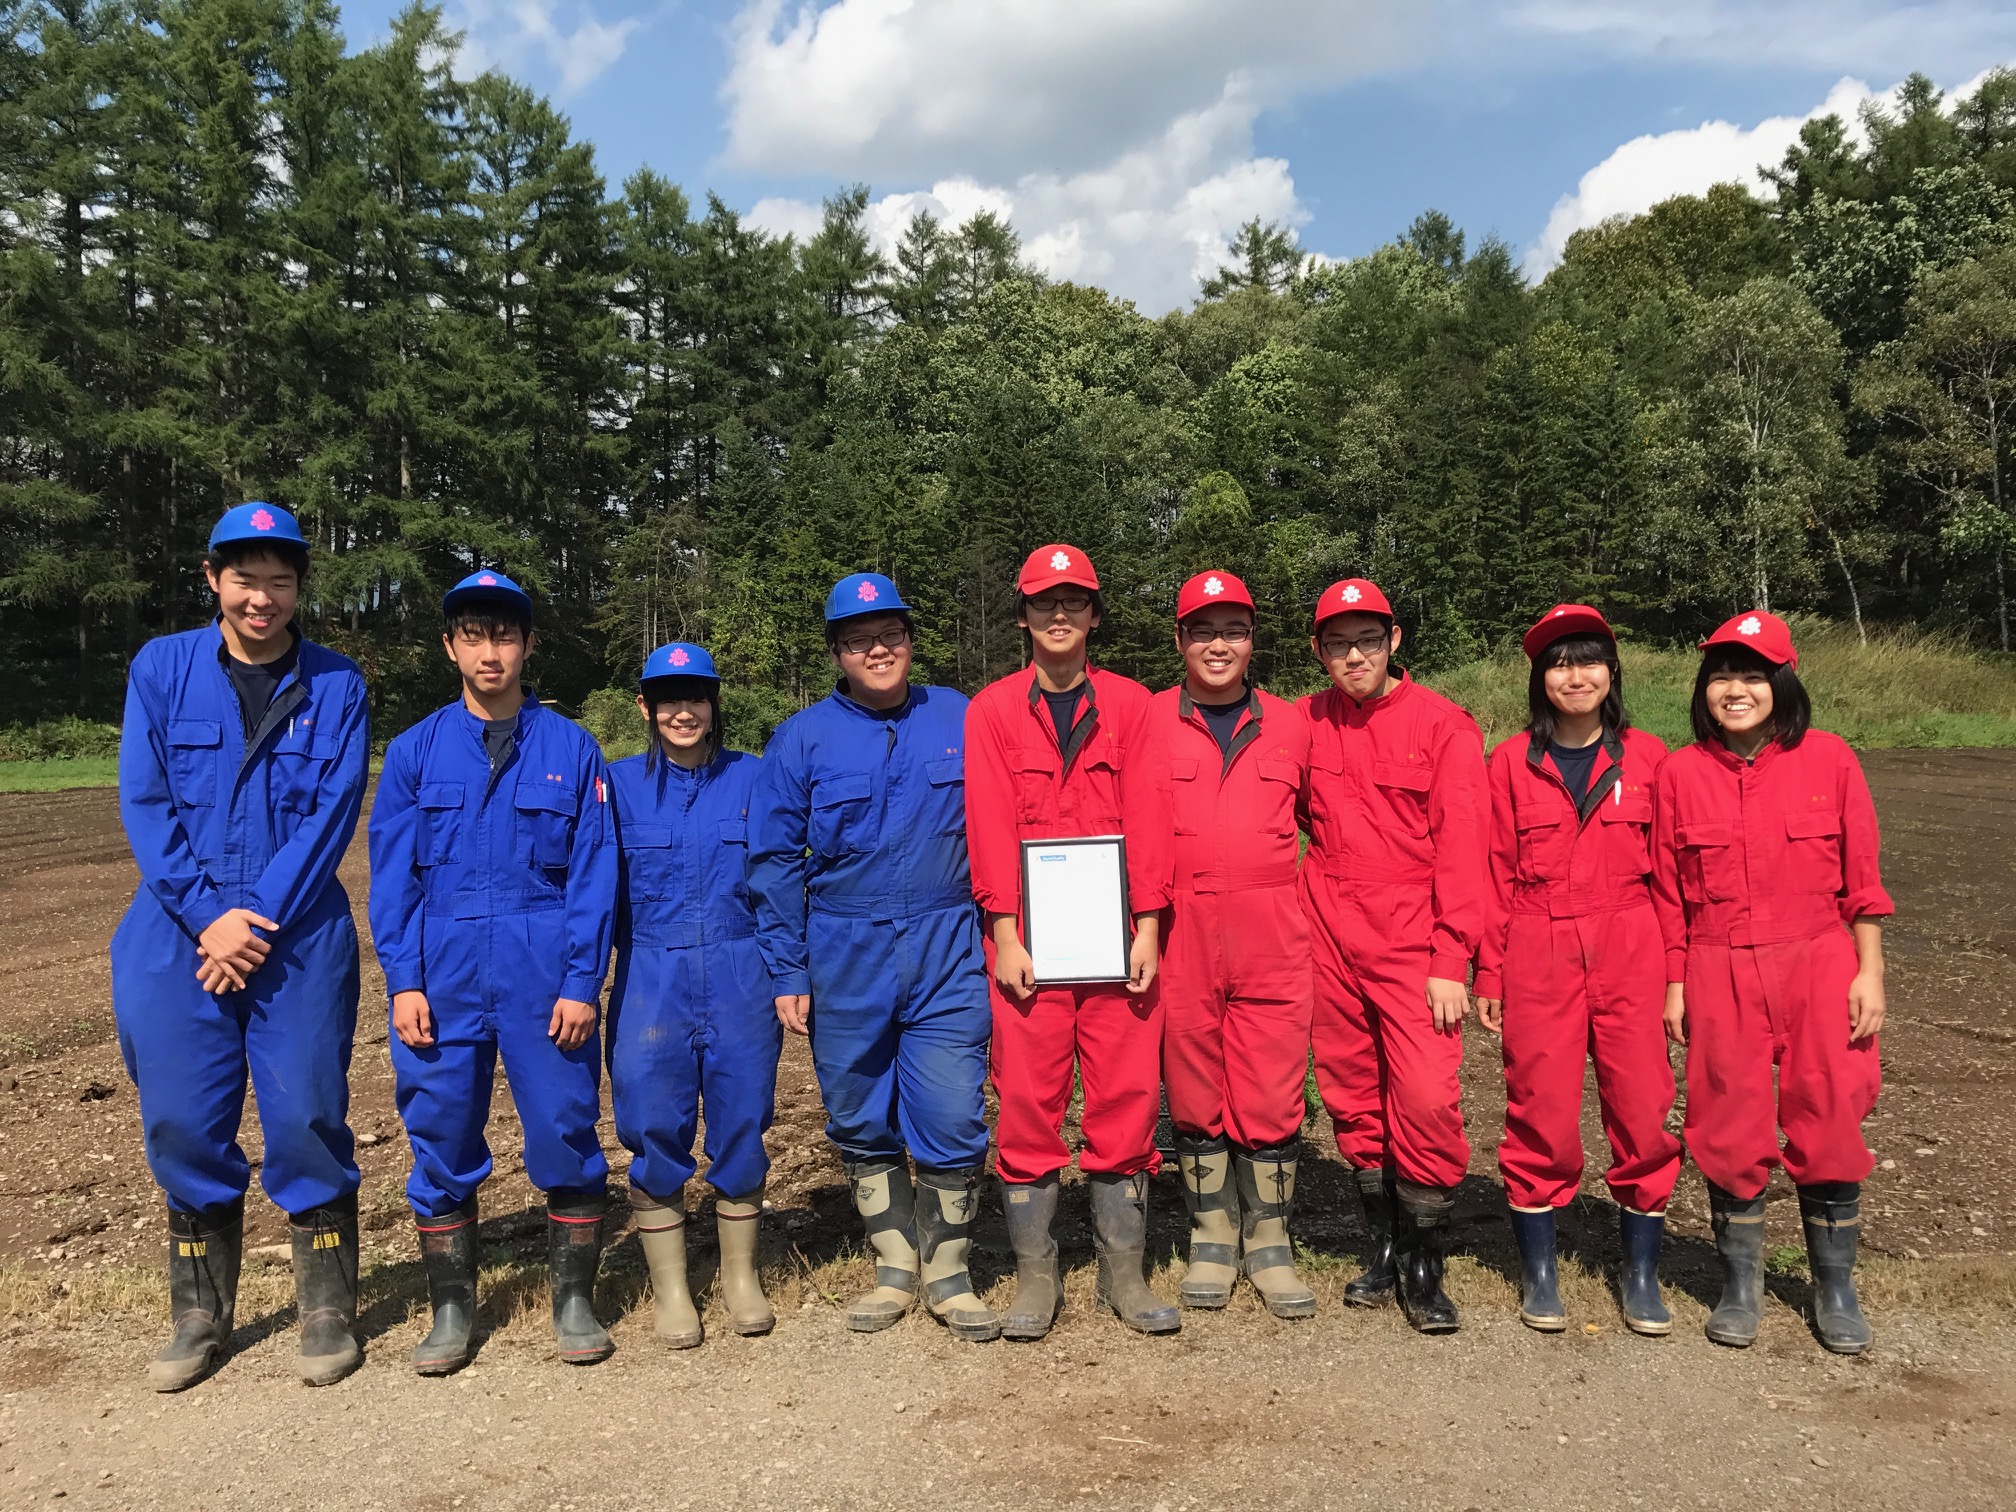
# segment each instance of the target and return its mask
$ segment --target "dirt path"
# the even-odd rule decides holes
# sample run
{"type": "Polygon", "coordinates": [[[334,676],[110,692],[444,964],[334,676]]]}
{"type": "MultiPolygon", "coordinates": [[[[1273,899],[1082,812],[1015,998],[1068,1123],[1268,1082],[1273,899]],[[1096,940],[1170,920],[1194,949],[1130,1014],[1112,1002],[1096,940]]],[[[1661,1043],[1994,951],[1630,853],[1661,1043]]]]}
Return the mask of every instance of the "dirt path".
{"type": "MultiPolygon", "coordinates": [[[[801,1041],[789,1045],[781,1077],[768,1280],[787,1312],[771,1340],[714,1339],[693,1355],[659,1353],[643,1306],[620,1324],[618,1358],[593,1372],[547,1364],[541,1320],[519,1314],[532,1287],[540,1224],[501,1078],[493,1132],[499,1171],[484,1193],[493,1336],[478,1367],[451,1385],[417,1383],[403,1369],[418,1288],[400,1191],[409,1160],[392,1105],[380,979],[369,956],[353,1080],[372,1293],[370,1364],[352,1383],[311,1397],[292,1384],[284,1271],[252,1274],[232,1362],[219,1378],[180,1400],[153,1399],[134,1385],[162,1307],[154,1274],[163,1230],[110,1020],[105,946],[133,883],[110,792],[0,797],[0,1252],[13,1320],[0,1331],[0,1503],[124,1506],[405,1507],[974,1505],[1246,1506],[2003,1505],[2016,1457],[2003,1404],[2016,1403],[2016,1314],[2008,1278],[2016,1191],[2006,1165],[2016,1107],[2016,752],[1896,753],[1869,756],[1894,894],[1885,1096],[1868,1132],[1881,1162],[1867,1189],[1869,1250],[1902,1262],[1880,1274],[1877,1354],[1857,1363],[1824,1359],[1796,1319],[1804,1284],[1781,1277],[1764,1345],[1744,1356],[1712,1349],[1697,1335],[1711,1270],[1701,1186],[1690,1168],[1677,1198],[1670,1281],[1681,1331],[1660,1345],[1622,1337],[1598,1274],[1616,1255],[1598,1160],[1566,1227],[1575,1333],[1543,1341],[1511,1317],[1508,1245],[1492,1160],[1503,1100],[1494,1041],[1473,1031],[1466,1054],[1466,1116],[1476,1150],[1458,1214],[1464,1334],[1439,1344],[1413,1339],[1395,1315],[1325,1314],[1290,1328],[1248,1307],[1191,1321],[1177,1340],[1139,1342],[1091,1315],[1087,1277],[1057,1336],[1037,1348],[961,1347],[921,1320],[877,1340],[850,1337],[820,1293],[845,1287],[853,1225],[801,1041]],[[1998,1299],[1956,1333],[1954,1299],[1985,1293],[1998,1299]]],[[[1329,1300],[1359,1231],[1338,1167],[1326,1161],[1309,1169],[1296,1226],[1329,1300]]],[[[605,1311],[639,1303],[641,1262],[627,1241],[610,1258],[605,1311]]],[[[1006,1242],[990,1203],[976,1268],[985,1284],[1005,1288],[1006,1242]]],[[[1152,1239],[1165,1255],[1179,1238],[1177,1189],[1158,1181],[1152,1239]]],[[[1066,1260],[1090,1260],[1081,1196],[1066,1194],[1066,1260]]],[[[255,1199],[249,1244],[279,1242],[285,1220],[255,1199]]],[[[1774,1189],[1772,1244],[1797,1239],[1790,1192],[1774,1189]]],[[[365,895],[361,839],[344,868],[354,900],[365,895]]]]}

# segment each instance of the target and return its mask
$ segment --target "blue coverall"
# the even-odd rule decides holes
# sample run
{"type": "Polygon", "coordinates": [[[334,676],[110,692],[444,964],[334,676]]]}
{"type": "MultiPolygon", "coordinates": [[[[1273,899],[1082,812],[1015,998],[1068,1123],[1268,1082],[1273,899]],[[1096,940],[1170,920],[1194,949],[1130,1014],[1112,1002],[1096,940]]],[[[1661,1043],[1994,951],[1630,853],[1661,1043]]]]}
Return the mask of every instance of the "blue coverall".
{"type": "Polygon", "coordinates": [[[760,762],[744,752],[724,751],[691,772],[655,753],[616,762],[608,773],[623,875],[617,922],[617,966],[608,1010],[609,1070],[618,1138],[635,1155],[628,1181],[665,1204],[675,1203],[696,1168],[693,1147],[703,1096],[708,1180],[724,1196],[739,1198],[761,1187],[770,1168],[762,1137],[771,1124],[782,1036],[770,980],[755,942],[755,918],[746,884],[748,805],[760,762]]]}
{"type": "Polygon", "coordinates": [[[122,1056],[138,1091],[148,1166],[173,1207],[187,1212],[221,1207],[246,1194],[249,1164],[237,1141],[249,1065],[265,1143],[261,1182],[275,1204],[295,1215],[345,1198],[359,1183],[348,1116],[348,1075],[359,993],[358,940],[337,869],[355,830],[368,773],[367,689],[354,662],[305,639],[249,745],[221,634],[213,625],[157,639],[142,647],[130,669],[120,753],[118,801],[142,882],[111,942],[112,994],[122,1056]],[[241,989],[210,995],[197,982],[201,931],[237,906],[277,921],[269,955],[241,989]]]}
{"type": "Polygon", "coordinates": [[[953,690],[915,685],[901,709],[882,714],[836,692],[780,725],[765,754],[750,805],[750,889],[755,898],[759,945],[778,995],[812,994],[811,1052],[829,1119],[827,1133],[850,1163],[901,1159],[906,1148],[920,1166],[963,1170],[983,1163],[988,1143],[983,1107],[990,1013],[968,863],[964,805],[964,696],[953,690]]]}
{"type": "Polygon", "coordinates": [[[547,1033],[557,998],[597,1003],[611,947],[618,874],[603,760],[594,740],[576,724],[528,699],[518,714],[514,752],[493,782],[481,721],[459,701],[429,716],[390,742],[370,821],[371,927],[391,997],[411,989],[427,993],[436,1043],[415,1049],[390,1036],[397,1105],[415,1154],[408,1199],[420,1218],[446,1215],[473,1194],[493,1167],[484,1133],[499,1051],[523,1129],[526,1174],[541,1189],[594,1194],[607,1189],[607,1164],[598,1138],[600,1031],[563,1053],[547,1033]]]}

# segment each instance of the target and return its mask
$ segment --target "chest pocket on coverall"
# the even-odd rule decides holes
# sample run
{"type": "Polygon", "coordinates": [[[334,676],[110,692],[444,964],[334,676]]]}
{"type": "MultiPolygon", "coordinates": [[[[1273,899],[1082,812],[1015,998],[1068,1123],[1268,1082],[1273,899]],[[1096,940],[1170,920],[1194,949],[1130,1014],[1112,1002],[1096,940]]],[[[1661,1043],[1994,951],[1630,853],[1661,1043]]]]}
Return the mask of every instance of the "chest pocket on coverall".
{"type": "Polygon", "coordinates": [[[221,725],[215,720],[171,719],[167,723],[168,769],[174,798],[178,806],[197,807],[214,806],[218,776],[215,752],[221,745],[221,725]]]}
{"type": "Polygon", "coordinates": [[[925,767],[925,775],[931,788],[936,815],[935,833],[942,835],[964,834],[965,828],[965,774],[963,758],[947,757],[928,762],[925,767]]]}
{"type": "Polygon", "coordinates": [[[1043,820],[1048,810],[1051,791],[1056,782],[1055,766],[1046,753],[1030,752],[1013,756],[1019,822],[1037,823],[1043,820]]]}
{"type": "Polygon", "coordinates": [[[1372,780],[1391,815],[1410,837],[1424,840],[1429,834],[1428,798],[1433,774],[1427,766],[1404,762],[1379,760],[1372,763],[1372,780]]]}
{"type": "Polygon", "coordinates": [[[1676,839],[1679,849],[1679,873],[1683,897],[1689,902],[1730,901],[1737,897],[1737,868],[1740,862],[1735,854],[1733,827],[1725,823],[1698,823],[1676,826],[1676,839]]]}
{"type": "Polygon", "coordinates": [[[1829,810],[1787,816],[1786,824],[1788,838],[1789,882],[1795,890],[1823,894],[1835,894],[1841,890],[1843,875],[1840,837],[1841,827],[1839,815],[1829,810]]]}
{"type": "Polygon", "coordinates": [[[1633,798],[1628,795],[1621,800],[1610,797],[1600,803],[1597,820],[1607,826],[1603,836],[1614,882],[1629,883],[1642,878],[1651,870],[1647,836],[1652,817],[1651,803],[1642,797],[1633,798]]]}
{"type": "Polygon", "coordinates": [[[1535,883],[1554,881],[1566,872],[1569,843],[1568,817],[1551,805],[1531,805],[1515,810],[1515,823],[1518,832],[1517,849],[1517,874],[1520,881],[1535,883]]]}
{"type": "Polygon", "coordinates": [[[1100,738],[1096,750],[1081,752],[1078,761],[1082,768],[1081,795],[1076,820],[1086,834],[1119,834],[1123,830],[1119,798],[1120,763],[1123,758],[1120,748],[1110,740],[1100,738]]]}
{"type": "Polygon", "coordinates": [[[339,742],[299,723],[292,729],[281,733],[273,748],[272,770],[275,807],[303,814],[315,813],[330,761],[338,754],[339,742]]]}
{"type": "Polygon", "coordinates": [[[521,782],[514,799],[521,832],[529,835],[532,862],[548,871],[563,868],[568,864],[575,821],[575,796],[572,789],[556,784],[521,782]]]}
{"type": "Polygon", "coordinates": [[[460,784],[431,783],[419,785],[416,796],[417,820],[416,854],[419,866],[432,866],[453,862],[458,856],[464,791],[460,784]]]}
{"type": "Polygon", "coordinates": [[[822,856],[835,857],[868,849],[872,846],[872,782],[867,772],[847,772],[833,775],[814,782],[811,797],[810,842],[813,850],[822,856]]]}
{"type": "Polygon", "coordinates": [[[1173,814],[1174,832],[1179,835],[1193,835],[1199,832],[1190,815],[1191,791],[1187,785],[1195,782],[1198,772],[1198,762],[1192,758],[1171,758],[1167,761],[1172,784],[1184,784],[1174,788],[1173,814]]]}
{"type": "Polygon", "coordinates": [[[619,837],[630,897],[645,901],[661,901],[673,896],[677,872],[677,855],[673,848],[673,832],[670,825],[648,824],[625,824],[619,837]]]}
{"type": "Polygon", "coordinates": [[[1262,781],[1262,793],[1268,807],[1264,820],[1264,832],[1279,837],[1293,835],[1296,831],[1295,804],[1300,788],[1302,773],[1295,763],[1265,757],[1257,762],[1257,772],[1262,781]]]}

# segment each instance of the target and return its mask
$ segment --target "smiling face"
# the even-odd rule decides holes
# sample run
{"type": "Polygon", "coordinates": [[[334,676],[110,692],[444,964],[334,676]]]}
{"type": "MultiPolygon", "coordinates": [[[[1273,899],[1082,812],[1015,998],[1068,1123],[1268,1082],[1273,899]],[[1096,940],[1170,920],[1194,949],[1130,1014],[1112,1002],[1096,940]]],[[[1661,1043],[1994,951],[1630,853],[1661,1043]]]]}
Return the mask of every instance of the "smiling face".
{"type": "Polygon", "coordinates": [[[1387,691],[1391,659],[1401,642],[1401,629],[1375,614],[1352,612],[1331,616],[1320,625],[1311,647],[1336,687],[1354,700],[1361,701],[1387,691]]]}
{"type": "Polygon", "coordinates": [[[261,662],[284,649],[300,594],[300,578],[294,566],[271,553],[256,551],[240,557],[219,569],[206,562],[204,567],[207,583],[215,595],[233,654],[241,661],[261,662]]]}
{"type": "Polygon", "coordinates": [[[1206,703],[1229,703],[1242,692],[1253,649],[1253,614],[1242,605],[1206,608],[1190,615],[1176,630],[1177,645],[1185,661],[1185,685],[1193,700],[1206,703]]]}
{"type": "Polygon", "coordinates": [[[1576,664],[1563,664],[1547,668],[1543,674],[1547,698],[1556,710],[1570,716],[1587,716],[1599,711],[1612,686],[1612,676],[1609,666],[1601,662],[1576,664]]]}
{"type": "Polygon", "coordinates": [[[1705,705],[1710,718],[1724,734],[1742,740],[1753,739],[1768,732],[1774,712],[1775,700],[1769,673],[1761,669],[1730,669],[1715,672],[1708,677],[1704,691],[1705,705]]]}
{"type": "Polygon", "coordinates": [[[652,705],[640,694],[637,699],[638,708],[652,724],[653,729],[667,755],[695,751],[707,743],[713,728],[712,704],[704,697],[662,699],[657,703],[654,716],[652,705]]]}
{"type": "Polygon", "coordinates": [[[444,647],[467,687],[486,699],[518,688],[534,638],[512,621],[481,622],[481,616],[469,616],[459,622],[443,635],[444,647]]]}
{"type": "Polygon", "coordinates": [[[894,611],[850,617],[835,624],[830,655],[847,684],[848,695],[872,708],[894,708],[908,696],[908,682],[913,659],[911,636],[904,618],[894,611]]]}
{"type": "Polygon", "coordinates": [[[1021,599],[1016,623],[1030,634],[1033,655],[1048,666],[1072,668],[1086,660],[1089,635],[1102,621],[1091,590],[1068,582],[1047,588],[1021,599]]]}

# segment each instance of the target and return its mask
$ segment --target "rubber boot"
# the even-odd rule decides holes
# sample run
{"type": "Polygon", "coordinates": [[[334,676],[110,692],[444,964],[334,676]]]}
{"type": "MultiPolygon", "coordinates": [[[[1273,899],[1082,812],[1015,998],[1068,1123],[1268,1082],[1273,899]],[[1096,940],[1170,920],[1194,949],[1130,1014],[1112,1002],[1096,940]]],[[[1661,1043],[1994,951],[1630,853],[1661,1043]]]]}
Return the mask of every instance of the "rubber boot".
{"type": "Polygon", "coordinates": [[[1655,1337],[1669,1335],[1672,1328],[1672,1318],[1661,1297],[1658,1279],[1658,1264],[1664,1236],[1664,1214],[1645,1214],[1620,1205],[1620,1232],[1622,1256],[1619,1277],[1620,1305],[1627,1328],[1637,1334],[1655,1337]]]}
{"type": "Polygon", "coordinates": [[[1559,1294],[1557,1256],[1557,1218],[1552,1207],[1537,1212],[1512,1208],[1509,1215],[1521,1268],[1520,1320],[1531,1329],[1555,1334],[1566,1329],[1565,1311],[1559,1294]]]}
{"type": "Polygon", "coordinates": [[[221,1363],[232,1332],[243,1239],[243,1198],[228,1205],[198,1213],[168,1209],[171,1337],[148,1364],[149,1385],[158,1392],[180,1391],[204,1379],[221,1363]]]}
{"type": "Polygon", "coordinates": [[[1254,1149],[1235,1148],[1233,1158],[1241,1217],[1241,1232],[1244,1272],[1272,1315],[1286,1319],[1313,1317],[1318,1307],[1315,1295],[1294,1268],[1289,1226],[1296,1183],[1298,1142],[1291,1140],[1278,1145],[1254,1149]]]}
{"type": "Polygon", "coordinates": [[[1460,1324],[1457,1310],[1443,1289],[1448,1224],[1453,1208],[1453,1190],[1406,1183],[1399,1186],[1400,1218],[1396,1246],[1398,1253],[1400,1304],[1409,1324],[1420,1333],[1438,1335],[1456,1332],[1460,1324]]]}
{"type": "Polygon", "coordinates": [[[968,1268],[972,1226],[977,1210],[977,1187],[982,1168],[936,1169],[919,1166],[917,1173],[915,1219],[923,1294],[928,1312],[956,1337],[976,1343],[999,1339],[1002,1329],[1001,1320],[975,1292],[968,1268]]]}
{"type": "Polygon", "coordinates": [[[1762,1307],[1761,1278],[1765,1212],[1764,1194],[1741,1200],[1709,1182],[1712,1230],[1723,1268],[1723,1291],[1703,1330],[1711,1341],[1731,1347],[1747,1347],[1753,1343],[1761,1325],[1762,1307]]]}
{"type": "Polygon", "coordinates": [[[671,1349],[695,1348],[704,1340],[704,1328],[690,1292],[686,1239],[687,1214],[682,1204],[664,1204],[632,1184],[629,1193],[635,1227],[650,1274],[654,1307],[654,1333],[671,1349]]]}
{"type": "Polygon", "coordinates": [[[1090,1174],[1091,1211],[1098,1262],[1096,1301],[1114,1312],[1128,1327],[1147,1334],[1174,1333],[1182,1327],[1179,1310],[1152,1292],[1144,1279],[1147,1179],[1145,1172],[1127,1176],[1110,1173],[1090,1174]]]}
{"type": "Polygon", "coordinates": [[[1046,1336],[1063,1306],[1063,1295],[1058,1272],[1058,1251],[1053,1232],[1059,1196],[1059,1176],[1053,1172],[1032,1183],[1003,1183],[1004,1209],[1011,1246],[1017,1261],[1016,1291],[1002,1326],[1003,1336],[1011,1340],[1035,1340],[1046,1336]]]}
{"type": "Polygon", "coordinates": [[[720,1287],[734,1333],[744,1336],[762,1336],[774,1329],[775,1314],[762,1289],[757,1265],[764,1189],[761,1185],[751,1193],[738,1198],[717,1197],[716,1208],[720,1287]]]}
{"type": "Polygon", "coordinates": [[[880,1161],[854,1164],[848,1167],[856,1209],[863,1221],[867,1243],[875,1258],[876,1287],[853,1302],[847,1314],[847,1326],[855,1331],[870,1332],[888,1328],[905,1316],[915,1301],[920,1281],[914,1222],[914,1192],[907,1163],[880,1161]]]}
{"type": "Polygon", "coordinates": [[[432,1319],[431,1331],[413,1351],[412,1363],[416,1373],[426,1376],[448,1375],[468,1364],[474,1352],[478,1266],[478,1201],[473,1195],[445,1216],[415,1218],[418,1243],[428,1287],[432,1319]]]}
{"type": "Polygon", "coordinates": [[[1799,1186],[1798,1193],[1811,1273],[1811,1322],[1818,1340],[1831,1352],[1853,1355],[1867,1351],[1872,1341],[1872,1331],[1860,1309],[1853,1278],[1859,1239],[1859,1183],[1841,1182],[1799,1186]]]}
{"type": "Polygon", "coordinates": [[[553,1327],[560,1358],[571,1365],[600,1363],[614,1352],[613,1341],[594,1313],[593,1294],[601,1253],[605,1199],[602,1193],[554,1190],[548,1193],[549,1278],[551,1290],[553,1327]]]}
{"type": "Polygon", "coordinates": [[[1364,1271],[1345,1285],[1343,1293],[1346,1304],[1361,1307],[1382,1306],[1395,1292],[1398,1277],[1396,1243],[1397,1201],[1394,1177],[1390,1172],[1375,1168],[1356,1168],[1355,1173],[1368,1240],[1364,1271]]]}
{"type": "Polygon", "coordinates": [[[1228,1141],[1222,1137],[1175,1133],[1176,1156],[1190,1220],[1188,1263],[1178,1292],[1182,1307],[1220,1310],[1228,1304],[1239,1275],[1239,1227],[1238,1188],[1231,1171],[1232,1159],[1228,1141]]]}
{"type": "Polygon", "coordinates": [[[354,1332],[357,1309],[359,1262],[358,1199],[354,1191],[333,1203],[290,1217],[292,1264],[299,1320],[297,1370],[305,1385],[324,1386],[341,1380],[361,1365],[363,1356],[354,1332]]]}

